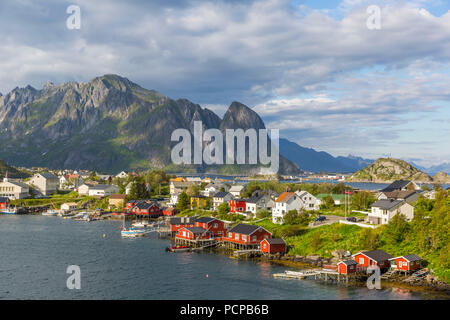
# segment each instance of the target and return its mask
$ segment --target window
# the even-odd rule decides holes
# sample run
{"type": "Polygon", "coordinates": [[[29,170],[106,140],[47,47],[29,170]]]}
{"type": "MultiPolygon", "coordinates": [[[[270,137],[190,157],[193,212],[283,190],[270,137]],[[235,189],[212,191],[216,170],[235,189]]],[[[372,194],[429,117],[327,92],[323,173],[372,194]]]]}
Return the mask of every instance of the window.
{"type": "Polygon", "coordinates": [[[364,264],[364,258],[359,258],[359,264],[364,264]]]}
{"type": "Polygon", "coordinates": [[[216,222],[214,225],[214,228],[218,228],[218,224],[216,222]]]}
{"type": "Polygon", "coordinates": [[[235,234],[235,240],[239,240],[239,234],[235,234]]]}

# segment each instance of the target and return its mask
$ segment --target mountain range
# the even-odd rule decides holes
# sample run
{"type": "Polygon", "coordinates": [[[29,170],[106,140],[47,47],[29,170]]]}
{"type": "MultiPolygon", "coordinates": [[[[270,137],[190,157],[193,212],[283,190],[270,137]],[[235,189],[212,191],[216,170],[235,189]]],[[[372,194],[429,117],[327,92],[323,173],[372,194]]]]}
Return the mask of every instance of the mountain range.
{"type": "MultiPolygon", "coordinates": [[[[0,95],[0,140],[2,144],[0,158],[12,165],[26,167],[37,166],[53,168],[91,169],[111,173],[128,169],[162,168],[174,172],[212,172],[228,174],[249,173],[258,173],[262,167],[257,165],[239,166],[235,165],[213,166],[176,166],[171,163],[170,153],[174,143],[169,140],[174,129],[183,128],[193,131],[194,121],[202,121],[204,129],[216,128],[223,132],[227,129],[265,129],[264,122],[256,112],[239,102],[232,102],[222,119],[212,111],[186,99],[173,100],[154,90],[145,89],[125,78],[117,75],[104,75],[87,82],[71,82],[55,85],[49,82],[40,91],[28,85],[24,88],[16,88],[4,95],[0,95]]],[[[326,152],[303,147],[286,139],[280,138],[280,174],[297,174],[302,171],[325,172],[354,172],[371,164],[375,161],[354,156],[342,157],[335,157],[326,152]]]]}
{"type": "MultiPolygon", "coordinates": [[[[41,91],[30,86],[15,89],[0,98],[0,140],[2,144],[1,158],[13,165],[26,167],[35,166],[54,168],[93,169],[104,172],[115,172],[126,169],[163,168],[170,171],[192,171],[226,173],[258,173],[262,166],[255,165],[241,166],[235,165],[213,166],[197,165],[176,166],[171,163],[170,154],[174,143],[170,141],[173,130],[183,128],[193,132],[194,121],[201,121],[204,130],[214,128],[221,130],[241,128],[245,130],[249,128],[262,129],[266,127],[257,113],[239,102],[233,102],[222,119],[210,110],[193,103],[186,99],[173,100],[153,90],[147,90],[119,75],[105,75],[94,79],[86,83],[72,82],[56,85],[47,83],[41,91]]],[[[299,174],[298,166],[280,155],[280,174],[299,174]]]]}

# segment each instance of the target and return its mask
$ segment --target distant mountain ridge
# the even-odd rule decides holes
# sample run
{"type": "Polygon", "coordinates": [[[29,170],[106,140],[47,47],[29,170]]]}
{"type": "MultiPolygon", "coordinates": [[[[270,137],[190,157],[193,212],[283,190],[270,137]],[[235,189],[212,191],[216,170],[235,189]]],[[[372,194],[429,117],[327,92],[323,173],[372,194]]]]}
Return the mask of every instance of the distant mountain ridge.
{"type": "Polygon", "coordinates": [[[326,172],[330,172],[351,173],[361,169],[374,162],[374,160],[366,159],[359,157],[350,156],[346,157],[339,156],[335,157],[328,153],[323,151],[317,151],[311,148],[306,148],[299,145],[286,139],[280,138],[280,154],[297,164],[299,168],[306,171],[319,172],[321,171],[326,172]]]}

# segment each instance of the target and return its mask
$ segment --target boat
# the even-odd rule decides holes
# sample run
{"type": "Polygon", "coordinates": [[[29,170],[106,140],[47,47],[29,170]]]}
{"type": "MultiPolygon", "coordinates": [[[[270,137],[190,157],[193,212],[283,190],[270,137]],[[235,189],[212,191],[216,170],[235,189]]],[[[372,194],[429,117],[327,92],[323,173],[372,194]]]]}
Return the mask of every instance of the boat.
{"type": "Polygon", "coordinates": [[[56,216],[58,213],[58,211],[54,210],[47,210],[47,211],[42,213],[42,216],[56,216]]]}
{"type": "Polygon", "coordinates": [[[188,246],[175,246],[177,245],[169,247],[166,248],[166,252],[187,252],[191,251],[191,248],[188,246]]]}
{"type": "Polygon", "coordinates": [[[427,268],[423,268],[425,269],[422,269],[413,273],[412,276],[417,277],[421,277],[427,275],[429,272],[427,268]]]}
{"type": "Polygon", "coordinates": [[[17,214],[18,212],[18,211],[17,207],[9,207],[0,212],[3,214],[17,214]]]}
{"type": "Polygon", "coordinates": [[[129,227],[131,228],[122,228],[121,234],[123,238],[124,237],[132,238],[144,236],[146,233],[147,232],[141,229],[137,229],[133,227],[129,227]]]}
{"type": "Polygon", "coordinates": [[[132,225],[133,227],[138,228],[145,228],[151,225],[149,222],[143,221],[135,221],[132,225]]]}

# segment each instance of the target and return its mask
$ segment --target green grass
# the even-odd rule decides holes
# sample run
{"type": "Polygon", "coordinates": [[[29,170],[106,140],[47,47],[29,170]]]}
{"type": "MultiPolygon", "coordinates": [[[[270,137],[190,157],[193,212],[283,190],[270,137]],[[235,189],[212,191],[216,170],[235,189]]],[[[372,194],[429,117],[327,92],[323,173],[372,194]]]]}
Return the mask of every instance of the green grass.
{"type": "Polygon", "coordinates": [[[352,252],[359,250],[358,245],[359,234],[362,228],[357,226],[340,224],[336,224],[328,225],[312,229],[305,230],[305,233],[297,236],[289,237],[285,238],[286,243],[295,247],[289,251],[289,255],[319,255],[323,257],[332,258],[331,252],[336,249],[341,249],[348,250],[352,252]]]}

